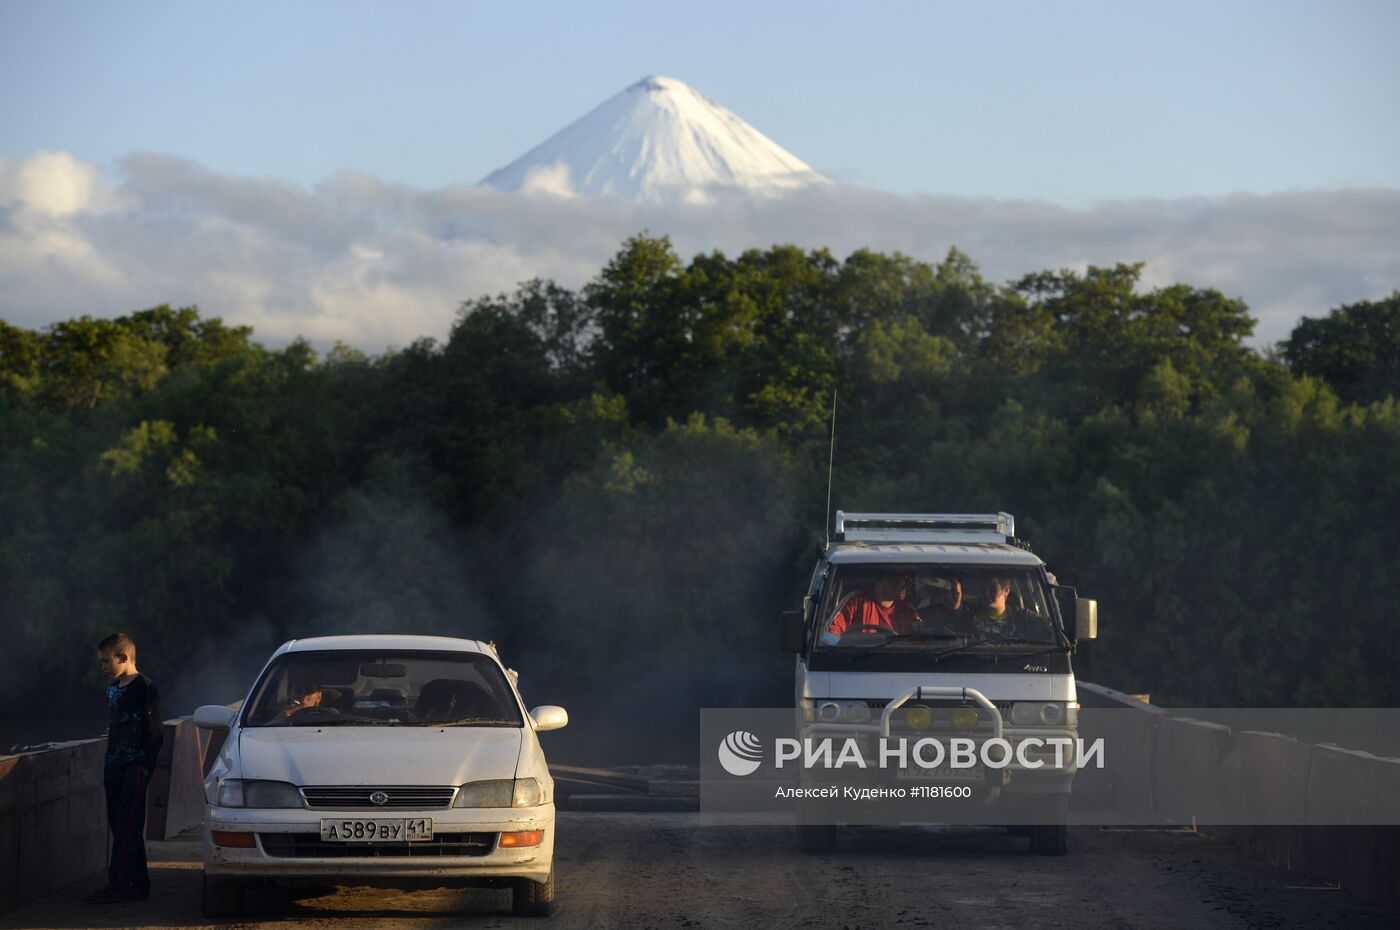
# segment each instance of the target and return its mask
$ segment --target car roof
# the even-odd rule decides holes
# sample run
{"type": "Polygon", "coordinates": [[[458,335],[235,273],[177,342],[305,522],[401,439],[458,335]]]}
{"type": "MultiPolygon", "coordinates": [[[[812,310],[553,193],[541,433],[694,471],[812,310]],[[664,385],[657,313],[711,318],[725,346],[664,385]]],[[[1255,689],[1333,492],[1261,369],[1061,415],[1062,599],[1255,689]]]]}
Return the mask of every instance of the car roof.
{"type": "Polygon", "coordinates": [[[937,563],[979,565],[1008,565],[1034,567],[1044,564],[1039,557],[1027,550],[1007,544],[993,543],[984,544],[928,543],[871,543],[858,542],[833,544],[824,556],[831,564],[904,564],[937,563]]]}
{"type": "Polygon", "coordinates": [[[414,650],[480,653],[495,656],[495,651],[492,647],[477,640],[440,636],[397,634],[365,634],[361,635],[335,635],[292,640],[283,644],[277,653],[337,650],[414,650]]]}

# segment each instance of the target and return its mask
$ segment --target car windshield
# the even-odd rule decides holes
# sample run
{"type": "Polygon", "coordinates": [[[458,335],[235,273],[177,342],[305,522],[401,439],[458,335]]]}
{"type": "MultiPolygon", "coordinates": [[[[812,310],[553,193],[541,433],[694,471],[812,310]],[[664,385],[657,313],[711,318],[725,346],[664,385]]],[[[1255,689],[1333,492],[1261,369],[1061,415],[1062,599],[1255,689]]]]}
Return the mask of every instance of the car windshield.
{"type": "Polygon", "coordinates": [[[815,649],[848,651],[865,650],[936,652],[982,652],[1052,646],[1056,643],[1055,622],[1046,599],[1046,592],[1038,567],[923,565],[861,565],[837,567],[820,603],[815,649]]]}
{"type": "Polygon", "coordinates": [[[463,652],[326,650],[284,653],[265,671],[245,712],[242,725],[248,727],[325,726],[523,726],[523,721],[517,701],[498,664],[485,654],[463,652]]]}

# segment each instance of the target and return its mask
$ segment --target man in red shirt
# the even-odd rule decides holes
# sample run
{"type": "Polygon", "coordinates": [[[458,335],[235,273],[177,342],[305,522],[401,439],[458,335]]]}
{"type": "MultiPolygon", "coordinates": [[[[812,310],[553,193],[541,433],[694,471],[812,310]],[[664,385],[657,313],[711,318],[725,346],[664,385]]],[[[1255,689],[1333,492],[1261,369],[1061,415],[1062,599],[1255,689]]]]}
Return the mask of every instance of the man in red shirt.
{"type": "Polygon", "coordinates": [[[887,573],[877,577],[872,595],[860,589],[847,595],[836,609],[823,634],[823,642],[834,645],[844,634],[856,632],[878,635],[881,629],[897,634],[906,634],[917,619],[916,613],[907,600],[909,580],[907,576],[899,573],[887,573]]]}

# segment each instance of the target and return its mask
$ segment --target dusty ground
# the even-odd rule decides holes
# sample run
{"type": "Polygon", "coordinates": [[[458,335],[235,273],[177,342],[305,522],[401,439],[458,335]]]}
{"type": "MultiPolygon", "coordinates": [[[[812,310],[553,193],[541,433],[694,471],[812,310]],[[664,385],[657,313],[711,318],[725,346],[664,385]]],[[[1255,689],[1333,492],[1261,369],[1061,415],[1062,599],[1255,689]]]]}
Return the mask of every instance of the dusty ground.
{"type": "MultiPolygon", "coordinates": [[[[997,928],[1387,928],[1400,928],[1400,913],[1362,903],[1345,892],[1258,864],[1238,851],[1188,832],[1075,829],[1068,858],[1029,856],[1025,842],[990,828],[852,828],[843,832],[836,854],[806,857],[797,852],[790,829],[702,826],[693,814],[560,813],[558,844],[558,910],[551,927],[905,928],[924,927],[997,928]]],[[[253,912],[236,926],[349,930],[364,928],[511,927],[528,923],[510,916],[507,891],[386,891],[345,888],[317,897],[292,898],[284,892],[260,892],[252,897],[253,912]]],[[[210,926],[199,914],[200,876],[197,842],[154,843],[153,900],[138,904],[92,906],[80,899],[96,882],[67,888],[0,918],[0,928],[160,927],[210,926]]]]}

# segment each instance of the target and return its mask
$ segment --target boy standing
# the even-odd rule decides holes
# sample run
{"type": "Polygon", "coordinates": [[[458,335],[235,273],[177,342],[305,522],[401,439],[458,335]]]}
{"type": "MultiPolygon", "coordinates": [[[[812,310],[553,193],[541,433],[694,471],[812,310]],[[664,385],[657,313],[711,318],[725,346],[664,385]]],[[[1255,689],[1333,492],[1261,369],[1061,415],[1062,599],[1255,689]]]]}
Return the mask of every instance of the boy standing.
{"type": "Polygon", "coordinates": [[[99,642],[98,652],[103,671],[111,680],[106,689],[110,719],[104,767],[104,784],[112,843],[107,886],[88,896],[91,901],[115,901],[144,900],[149,897],[150,887],[144,843],[147,785],[155,767],[164,732],[158,692],[152,681],[137,670],[135,642],[124,633],[114,633],[99,642]]]}

